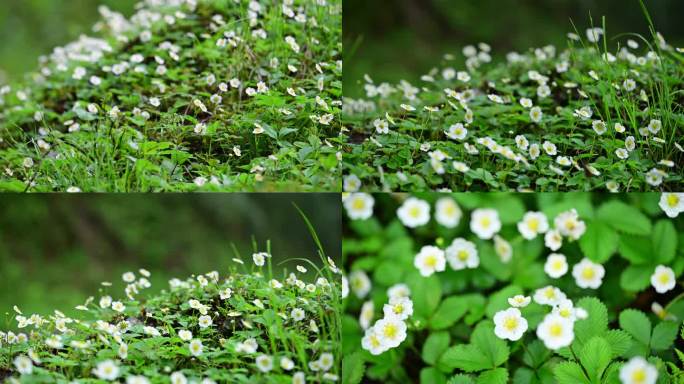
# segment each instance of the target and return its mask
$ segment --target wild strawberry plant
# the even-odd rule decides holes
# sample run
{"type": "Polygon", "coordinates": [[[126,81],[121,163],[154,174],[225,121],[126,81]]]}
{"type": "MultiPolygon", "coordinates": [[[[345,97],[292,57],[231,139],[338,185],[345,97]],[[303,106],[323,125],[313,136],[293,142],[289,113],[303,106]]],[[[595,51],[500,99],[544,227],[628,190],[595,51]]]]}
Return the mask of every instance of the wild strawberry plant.
{"type": "Polygon", "coordinates": [[[416,85],[403,80],[396,84],[376,83],[367,75],[363,84],[366,98],[344,100],[344,125],[350,131],[343,160],[347,191],[366,190],[406,191],[423,190],[526,190],[549,191],[582,190],[638,191],[660,189],[678,191],[683,185],[681,167],[684,162],[684,144],[678,131],[684,122],[684,100],[681,96],[684,62],[683,49],[669,46],[662,36],[654,31],[652,40],[635,35],[608,38],[604,19],[603,28],[591,27],[584,33],[570,33],[567,48],[549,46],[508,53],[504,62],[493,58],[490,46],[484,43],[463,48],[466,67],[458,69],[452,62],[456,56],[448,55],[416,85]]]}
{"type": "Polygon", "coordinates": [[[15,305],[11,330],[0,332],[0,378],[10,383],[39,383],[76,382],[83,383],[124,382],[128,384],[163,383],[284,383],[331,382],[338,380],[340,373],[340,327],[339,322],[340,288],[337,268],[329,258],[321,269],[311,262],[297,266],[297,271],[278,277],[273,272],[270,253],[258,251],[249,261],[235,260],[236,266],[223,276],[215,271],[181,280],[176,278],[169,281],[169,287],[157,295],[147,296],[142,292],[150,286],[148,271],[128,272],[122,275],[125,286],[125,295],[113,292],[112,283],[104,283],[98,296],[90,297],[77,308],[83,315],[72,318],[57,310],[52,314],[25,314],[15,305]]]}
{"type": "Polygon", "coordinates": [[[684,267],[684,222],[679,215],[684,211],[684,194],[501,194],[375,194],[355,193],[344,196],[347,215],[343,248],[345,275],[342,286],[345,310],[343,321],[343,378],[346,383],[370,382],[471,383],[676,383],[684,379],[681,333],[684,316],[684,291],[680,280],[684,267]]]}
{"type": "Polygon", "coordinates": [[[0,86],[0,190],[25,191],[168,191],[204,189],[237,190],[269,189],[306,190],[339,190],[338,115],[341,102],[341,0],[290,0],[276,3],[252,0],[148,0],[140,2],[131,18],[101,7],[102,20],[94,26],[95,37],[83,37],[42,57],[39,72],[27,76],[26,81],[0,86]]]}

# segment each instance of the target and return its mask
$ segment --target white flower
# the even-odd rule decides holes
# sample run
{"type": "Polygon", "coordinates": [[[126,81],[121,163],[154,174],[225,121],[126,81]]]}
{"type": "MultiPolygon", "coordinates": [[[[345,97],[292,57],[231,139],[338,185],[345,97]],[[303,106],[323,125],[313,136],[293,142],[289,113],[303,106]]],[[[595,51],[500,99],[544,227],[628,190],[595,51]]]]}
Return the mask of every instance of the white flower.
{"type": "Polygon", "coordinates": [[[124,343],[121,343],[119,346],[118,350],[118,354],[121,359],[126,359],[128,355],[128,345],[124,343]]]}
{"type": "Polygon", "coordinates": [[[455,140],[464,140],[466,137],[468,132],[467,130],[462,123],[458,123],[453,125],[452,125],[448,128],[446,132],[445,132],[447,136],[448,137],[455,140]]]}
{"type": "Polygon", "coordinates": [[[410,196],[397,210],[397,215],[404,225],[408,227],[413,228],[426,224],[430,218],[430,205],[425,201],[410,196]]]}
{"type": "Polygon", "coordinates": [[[255,253],[252,255],[253,261],[256,266],[260,266],[260,267],[265,265],[265,260],[268,254],[263,252],[258,252],[260,253],[255,253]]]}
{"type": "Polygon", "coordinates": [[[605,270],[602,265],[594,263],[587,258],[583,258],[580,262],[573,267],[572,274],[574,277],[577,285],[581,288],[588,288],[595,289],[599,288],[602,283],[602,280],[605,274],[605,270]]]}
{"type": "Polygon", "coordinates": [[[539,212],[527,212],[524,216],[521,222],[520,221],[517,225],[519,231],[524,238],[530,240],[534,239],[538,234],[547,232],[549,228],[548,222],[546,217],[543,213],[539,212]]]}
{"type": "Polygon", "coordinates": [[[374,316],[374,310],[375,308],[373,300],[369,300],[364,302],[361,309],[359,316],[359,323],[361,328],[365,330],[369,328],[374,316]]]}
{"type": "Polygon", "coordinates": [[[520,101],[520,105],[525,108],[531,108],[533,105],[532,100],[528,98],[521,98],[520,101]]]}
{"type": "Polygon", "coordinates": [[[114,301],[113,303],[112,301],[111,307],[113,310],[120,313],[124,311],[125,310],[125,306],[119,301],[114,301]]]}
{"type": "Polygon", "coordinates": [[[200,328],[206,328],[212,325],[213,323],[212,318],[206,315],[202,315],[204,316],[200,316],[198,321],[200,328]]]}
{"type": "Polygon", "coordinates": [[[557,350],[563,347],[569,346],[572,342],[574,338],[573,321],[565,318],[557,314],[552,313],[546,315],[544,319],[537,328],[537,335],[544,343],[547,348],[553,350],[557,350]]]}
{"type": "Polygon", "coordinates": [[[650,280],[652,285],[658,293],[664,293],[674,288],[676,283],[674,271],[670,268],[666,266],[662,265],[658,265],[652,275],[650,280]]]}
{"type": "Polygon", "coordinates": [[[362,270],[354,270],[349,276],[349,282],[351,286],[352,291],[360,299],[365,297],[369,292],[371,288],[371,282],[366,273],[362,270]]]}
{"type": "Polygon", "coordinates": [[[532,121],[536,123],[538,123],[542,120],[543,114],[540,107],[532,107],[529,114],[532,121]]]}
{"type": "Polygon", "coordinates": [[[633,91],[636,87],[636,82],[632,79],[625,79],[622,84],[623,88],[624,89],[629,92],[633,91]]]}
{"type": "Polygon", "coordinates": [[[366,330],[361,342],[362,348],[368,351],[373,355],[378,355],[384,352],[388,349],[378,333],[374,326],[366,330]]]}
{"type": "Polygon", "coordinates": [[[461,270],[467,268],[477,268],[479,265],[479,256],[475,244],[462,238],[457,238],[452,241],[451,245],[445,250],[446,259],[453,270],[461,270]]]}
{"type": "Polygon", "coordinates": [[[602,28],[596,27],[592,28],[588,28],[586,31],[587,40],[592,43],[596,43],[600,40],[601,36],[604,32],[602,28]]]}
{"type": "Polygon", "coordinates": [[[545,272],[552,278],[556,279],[561,277],[567,273],[568,269],[568,264],[565,256],[561,254],[551,253],[548,257],[544,267],[545,272]]]}
{"type": "Polygon", "coordinates": [[[119,368],[114,361],[110,360],[105,360],[105,361],[98,363],[96,367],[93,371],[93,374],[99,378],[105,380],[112,381],[117,379],[119,375],[119,368]]]}
{"type": "Polygon", "coordinates": [[[150,381],[144,376],[139,375],[137,376],[128,376],[126,380],[126,384],[150,384],[150,381]]]}
{"type": "Polygon", "coordinates": [[[406,330],[407,328],[405,323],[397,318],[391,317],[389,318],[384,318],[378,321],[373,327],[384,345],[388,348],[393,348],[398,346],[403,341],[404,341],[407,335],[406,330]]]}
{"type": "Polygon", "coordinates": [[[351,220],[364,220],[369,218],[373,215],[374,198],[370,194],[364,193],[352,193],[343,201],[347,214],[351,220]]]}
{"type": "Polygon", "coordinates": [[[175,372],[170,375],[171,382],[173,384],[186,384],[188,383],[187,379],[183,373],[179,372],[175,372]]]}
{"type": "Polygon", "coordinates": [[[515,138],[516,146],[521,150],[527,150],[529,146],[529,142],[525,136],[523,135],[517,135],[515,138]]]}
{"type": "Polygon", "coordinates": [[[615,123],[614,126],[615,131],[619,133],[621,133],[625,132],[626,129],[624,125],[620,123],[615,123]]]}
{"type": "Polygon", "coordinates": [[[651,120],[647,128],[649,129],[647,130],[653,134],[657,134],[660,130],[662,128],[662,124],[660,120],[656,120],[655,119],[651,120]]]}
{"type": "Polygon", "coordinates": [[[259,355],[256,359],[256,364],[258,368],[261,372],[268,372],[272,370],[273,368],[273,359],[271,356],[262,354],[263,355],[259,355]]]}
{"type": "Polygon", "coordinates": [[[510,243],[498,235],[494,235],[494,247],[495,251],[503,263],[507,263],[511,260],[513,252],[512,245],[511,247],[510,243]]]}
{"type": "Polygon", "coordinates": [[[373,123],[374,126],[378,134],[385,134],[389,133],[389,124],[386,120],[382,119],[375,119],[373,123]]]}
{"type": "Polygon", "coordinates": [[[435,208],[435,218],[438,223],[448,228],[452,228],[456,227],[459,223],[462,216],[462,212],[459,206],[452,198],[448,197],[443,197],[436,201],[435,208]]]}
{"type": "Polygon", "coordinates": [[[347,297],[348,297],[349,291],[349,283],[347,277],[343,275],[342,278],[341,296],[342,296],[343,299],[347,297]]]}
{"type": "Polygon", "coordinates": [[[594,120],[592,123],[592,127],[595,132],[599,135],[601,135],[607,131],[607,128],[606,123],[600,120],[594,120]]]}
{"type": "Polygon", "coordinates": [[[182,341],[187,341],[191,340],[193,336],[191,331],[187,330],[180,330],[178,333],[178,335],[182,341]]]}
{"type": "Polygon", "coordinates": [[[351,175],[344,176],[343,187],[344,185],[344,191],[347,192],[356,192],[360,189],[361,185],[361,181],[357,175],[353,174],[349,174],[351,175]]]}
{"type": "Polygon", "coordinates": [[[32,374],[33,368],[33,363],[29,357],[22,355],[15,357],[13,362],[18,372],[22,375],[28,375],[32,374]]]}
{"type": "Polygon", "coordinates": [[[410,289],[406,284],[400,283],[392,286],[387,290],[387,294],[389,298],[398,297],[409,297],[410,295],[410,289]]]}
{"type": "Polygon", "coordinates": [[[396,317],[401,320],[405,320],[413,314],[413,304],[412,300],[407,297],[391,297],[388,304],[383,305],[383,312],[385,317],[396,317]]]}
{"type": "Polygon", "coordinates": [[[512,341],[519,340],[527,329],[528,325],[527,320],[521,316],[521,311],[517,308],[508,308],[510,309],[500,311],[495,314],[493,319],[495,324],[494,334],[501,339],[508,339],[512,341]]]}
{"type": "Polygon", "coordinates": [[[486,209],[477,209],[472,212],[470,224],[470,230],[482,239],[491,239],[501,228],[501,223],[499,219],[498,212],[494,209],[484,208],[486,209]]]}
{"type": "Polygon", "coordinates": [[[533,299],[536,303],[543,305],[548,305],[553,306],[558,304],[566,299],[566,295],[558,288],[550,285],[545,287],[537,289],[534,294],[533,299]]]}
{"type": "Polygon", "coordinates": [[[522,295],[517,295],[511,298],[508,298],[508,302],[512,307],[523,308],[521,307],[526,307],[531,301],[531,297],[522,295]]]}
{"type": "Polygon", "coordinates": [[[334,363],[334,358],[333,354],[329,353],[322,353],[319,358],[318,360],[320,368],[324,371],[329,371],[334,363]]]}
{"type": "Polygon", "coordinates": [[[563,212],[558,215],[554,220],[554,224],[555,228],[559,231],[561,235],[569,237],[571,239],[576,240],[580,238],[584,233],[586,229],[585,223],[579,219],[577,211],[574,208],[569,211],[563,212]]]}
{"type": "Polygon", "coordinates": [[[556,251],[561,248],[563,239],[560,233],[557,229],[553,229],[546,232],[545,237],[545,246],[553,251],[556,251]]]}
{"type": "Polygon", "coordinates": [[[122,280],[127,283],[132,283],[136,280],[135,275],[133,272],[127,272],[122,275],[122,280]]]}
{"type": "Polygon", "coordinates": [[[414,262],[414,266],[419,270],[421,275],[426,277],[431,275],[436,272],[444,271],[446,262],[444,251],[434,246],[423,246],[420,251],[415,257],[414,262]]]}
{"type": "Polygon", "coordinates": [[[620,370],[619,377],[622,384],[655,384],[658,377],[658,372],[655,366],[651,364],[641,356],[635,356],[629,360],[626,364],[624,364],[620,370]]]}
{"type": "Polygon", "coordinates": [[[615,152],[616,156],[621,159],[627,159],[629,156],[629,152],[624,148],[617,148],[615,152]]]}
{"type": "Polygon", "coordinates": [[[99,302],[99,306],[104,309],[110,307],[112,303],[112,299],[111,296],[104,296],[102,297],[101,297],[99,302]]]}
{"type": "Polygon", "coordinates": [[[298,322],[299,321],[303,320],[305,317],[305,311],[300,308],[294,308],[291,312],[291,317],[293,320],[298,322]]]}
{"type": "Polygon", "coordinates": [[[247,339],[243,342],[238,344],[236,348],[237,353],[238,352],[244,352],[250,354],[252,354],[256,352],[258,348],[258,344],[254,338],[250,338],[248,339],[247,339]]]}
{"type": "Polygon", "coordinates": [[[529,153],[531,159],[533,159],[533,160],[539,157],[540,153],[539,143],[534,143],[529,146],[528,154],[529,153]]]}
{"type": "Polygon", "coordinates": [[[295,365],[293,360],[287,357],[282,357],[280,360],[280,365],[283,370],[287,370],[288,371],[293,369],[295,365]]]}
{"type": "Polygon", "coordinates": [[[52,335],[45,340],[45,344],[49,347],[55,349],[60,349],[64,346],[63,345],[61,338],[59,335],[52,335]]]}
{"type": "Polygon", "coordinates": [[[558,305],[553,308],[552,312],[564,318],[574,321],[578,319],[582,319],[587,317],[587,312],[582,308],[574,308],[573,301],[566,299],[561,301],[558,305]]]}
{"type": "Polygon", "coordinates": [[[203,350],[203,346],[201,340],[197,339],[195,339],[190,342],[189,347],[190,353],[194,356],[198,356],[202,354],[203,350]]]}
{"type": "Polygon", "coordinates": [[[542,145],[543,148],[546,153],[551,156],[555,156],[557,153],[557,148],[555,144],[547,140],[548,141],[544,141],[544,143],[542,145]]]}
{"type": "Polygon", "coordinates": [[[661,209],[665,212],[667,216],[673,218],[678,217],[679,213],[684,212],[684,193],[662,193],[660,198],[659,205],[661,209]]]}
{"type": "Polygon", "coordinates": [[[301,372],[296,372],[292,377],[292,384],[306,384],[306,380],[305,373],[300,371],[301,372]]]}

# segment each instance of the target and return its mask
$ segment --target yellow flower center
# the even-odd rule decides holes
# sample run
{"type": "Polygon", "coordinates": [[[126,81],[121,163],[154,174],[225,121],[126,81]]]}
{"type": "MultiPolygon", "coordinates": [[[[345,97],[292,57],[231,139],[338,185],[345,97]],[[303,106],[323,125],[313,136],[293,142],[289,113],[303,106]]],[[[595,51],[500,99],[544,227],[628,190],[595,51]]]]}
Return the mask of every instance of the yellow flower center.
{"type": "Polygon", "coordinates": [[[425,258],[424,265],[428,267],[435,267],[437,263],[437,259],[434,255],[430,255],[425,258]]]}
{"type": "Polygon", "coordinates": [[[562,268],[564,264],[562,260],[556,259],[552,264],[552,269],[557,270],[563,269],[562,268]]]}
{"type": "Polygon", "coordinates": [[[634,383],[644,383],[646,379],[646,373],[644,369],[640,368],[635,370],[632,374],[632,379],[634,383]]]}
{"type": "Polygon", "coordinates": [[[488,217],[483,217],[480,221],[481,226],[485,228],[488,228],[491,224],[491,219],[488,217]]]}
{"type": "Polygon", "coordinates": [[[595,272],[593,268],[591,267],[585,267],[582,271],[582,277],[587,280],[593,279],[595,275],[595,272]]]}
{"type": "Polygon", "coordinates": [[[396,325],[392,324],[386,324],[384,328],[383,327],[383,332],[384,336],[390,339],[392,339],[396,338],[398,331],[396,325]]]}
{"type": "Polygon", "coordinates": [[[576,222],[573,220],[569,220],[571,219],[567,220],[566,219],[565,225],[566,229],[567,229],[570,231],[574,230],[576,227],[576,222]]]}
{"type": "Polygon", "coordinates": [[[555,298],[555,290],[552,288],[547,288],[544,293],[544,294],[548,299],[552,299],[555,298]]]}
{"type": "Polygon", "coordinates": [[[395,314],[399,314],[403,313],[404,309],[403,305],[401,304],[396,304],[393,309],[393,310],[395,314]]]}
{"type": "Polygon", "coordinates": [[[467,260],[469,256],[468,252],[464,250],[460,250],[457,255],[458,259],[462,261],[466,261],[467,260]]]}
{"type": "Polygon", "coordinates": [[[455,212],[455,206],[451,204],[448,204],[444,209],[445,214],[449,216],[453,216],[455,212]]]}
{"type": "Polygon", "coordinates": [[[374,335],[370,337],[370,342],[373,347],[379,347],[381,343],[377,337],[377,336],[374,335]]]}
{"type": "Polygon", "coordinates": [[[359,198],[358,198],[354,200],[352,205],[355,210],[360,210],[364,208],[365,206],[365,202],[363,199],[359,198]]]}
{"type": "Polygon", "coordinates": [[[563,330],[561,325],[557,323],[553,324],[552,324],[549,329],[549,334],[550,332],[551,336],[558,337],[562,335],[562,332],[563,330]]]}
{"type": "Polygon", "coordinates": [[[528,228],[533,231],[535,232],[538,231],[539,225],[539,221],[537,218],[533,218],[528,221],[528,228]]]}
{"type": "Polygon", "coordinates": [[[508,331],[512,331],[515,330],[518,326],[518,322],[517,318],[513,317],[509,317],[505,319],[503,324],[505,329],[506,328],[508,331]]]}
{"type": "Polygon", "coordinates": [[[420,209],[416,206],[412,207],[411,207],[409,211],[409,215],[414,218],[418,217],[420,214],[420,209]]]}
{"type": "Polygon", "coordinates": [[[560,310],[559,313],[562,317],[566,317],[567,318],[571,316],[571,312],[570,309],[566,308],[564,308],[560,310]]]}
{"type": "Polygon", "coordinates": [[[659,277],[658,276],[658,280],[661,284],[665,284],[668,283],[670,279],[668,274],[666,273],[661,273],[659,277]]]}
{"type": "Polygon", "coordinates": [[[679,202],[679,198],[677,195],[673,194],[669,194],[667,197],[667,204],[671,207],[675,207],[679,202]]]}

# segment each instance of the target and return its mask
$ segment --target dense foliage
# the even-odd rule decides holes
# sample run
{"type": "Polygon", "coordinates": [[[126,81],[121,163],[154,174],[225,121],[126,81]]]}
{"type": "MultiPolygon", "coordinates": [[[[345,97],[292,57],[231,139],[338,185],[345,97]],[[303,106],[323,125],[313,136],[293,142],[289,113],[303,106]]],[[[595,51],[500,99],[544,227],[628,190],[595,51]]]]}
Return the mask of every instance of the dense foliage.
{"type": "Polygon", "coordinates": [[[315,281],[305,282],[298,277],[314,264],[299,265],[295,273],[284,274],[280,280],[274,279],[270,254],[262,252],[253,254],[251,261],[235,259],[236,265],[222,278],[216,271],[182,280],[175,278],[169,281],[170,288],[148,298],[141,292],[150,286],[149,272],[141,269],[139,277],[130,271],[121,276],[126,284],[125,296],[119,297],[111,292],[112,283],[104,283],[98,298],[90,297],[78,308],[83,314],[73,319],[56,310],[51,315],[24,314],[15,306],[15,318],[20,332],[0,332],[0,378],[10,378],[9,382],[34,383],[72,382],[93,383],[111,381],[133,383],[163,383],[184,384],[188,382],[217,383],[296,383],[336,381],[340,370],[339,279],[335,277],[337,270],[332,261],[317,272],[315,281]]]}
{"type": "Polygon", "coordinates": [[[17,191],[165,191],[203,189],[244,190],[339,190],[338,115],[341,102],[341,0],[290,0],[277,4],[265,1],[199,0],[146,0],[139,3],[136,12],[130,19],[102,7],[103,18],[95,27],[98,37],[83,37],[43,58],[39,73],[34,74],[29,82],[0,86],[0,189],[17,191]]]}
{"type": "Polygon", "coordinates": [[[680,190],[683,184],[681,173],[684,156],[681,127],[684,123],[682,90],[684,75],[682,49],[669,46],[657,33],[651,41],[635,36],[619,37],[617,45],[605,35],[604,28],[591,28],[585,33],[570,34],[569,47],[561,50],[549,45],[522,53],[510,52],[503,64],[493,60],[488,44],[465,47],[466,68],[454,69],[451,55],[422,78],[418,85],[403,80],[397,84],[375,83],[367,76],[364,83],[366,99],[345,99],[343,120],[350,133],[344,157],[344,173],[352,182],[347,190],[392,191],[435,190],[536,190],[540,191],[587,190],[631,191],[652,190],[680,190]]]}
{"type": "Polygon", "coordinates": [[[343,285],[346,308],[343,323],[344,378],[347,383],[369,382],[474,383],[656,383],[678,383],[684,378],[682,340],[674,347],[684,320],[684,293],[680,279],[684,269],[684,223],[679,212],[684,212],[684,194],[662,194],[601,195],[588,193],[523,195],[519,194],[418,194],[414,196],[358,193],[345,197],[348,216],[343,247],[346,275],[343,285]]]}

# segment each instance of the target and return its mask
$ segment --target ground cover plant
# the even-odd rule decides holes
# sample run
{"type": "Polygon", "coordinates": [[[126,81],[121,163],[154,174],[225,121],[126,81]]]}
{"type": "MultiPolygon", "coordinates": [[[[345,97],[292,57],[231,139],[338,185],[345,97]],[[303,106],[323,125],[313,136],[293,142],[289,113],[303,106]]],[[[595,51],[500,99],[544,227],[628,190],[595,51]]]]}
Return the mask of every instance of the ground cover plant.
{"type": "Polygon", "coordinates": [[[566,49],[548,45],[521,53],[509,52],[503,61],[494,59],[490,46],[484,43],[464,47],[465,68],[454,68],[454,55],[448,55],[416,85],[403,80],[395,84],[373,82],[371,74],[363,80],[366,98],[344,100],[343,125],[350,131],[342,160],[347,190],[391,191],[440,190],[535,190],[539,191],[588,190],[630,191],[657,190],[681,190],[684,153],[681,131],[684,120],[682,89],[684,74],[684,50],[669,45],[651,24],[652,36],[628,35],[610,36],[604,18],[582,32],[573,27],[566,49]]]}
{"type": "Polygon", "coordinates": [[[343,376],[345,383],[372,382],[469,383],[680,383],[684,377],[684,329],[684,292],[680,278],[684,269],[684,244],[683,229],[684,194],[500,194],[377,194],[353,193],[344,198],[348,218],[344,224],[343,257],[344,261],[343,376]]]}
{"type": "Polygon", "coordinates": [[[294,272],[274,273],[281,268],[272,263],[270,251],[254,253],[247,261],[237,257],[234,265],[225,276],[216,271],[183,279],[173,278],[160,294],[149,297],[144,292],[150,285],[150,273],[145,270],[124,273],[125,295],[113,289],[120,283],[103,282],[101,292],[78,307],[83,316],[68,317],[58,310],[51,314],[29,314],[16,307],[8,321],[15,321],[19,331],[0,332],[0,378],[12,383],[98,382],[155,383],[287,383],[332,382],[338,380],[340,368],[340,326],[339,321],[340,291],[339,272],[331,259],[325,259],[322,269],[308,259],[302,259],[294,272]]]}
{"type": "Polygon", "coordinates": [[[178,191],[200,189],[242,190],[339,190],[339,113],[341,102],[341,0],[290,0],[279,3],[250,0],[142,0],[130,18],[102,7],[102,20],[94,26],[95,37],[84,36],[42,58],[40,70],[22,82],[0,86],[0,189],[17,191],[178,191]]]}

